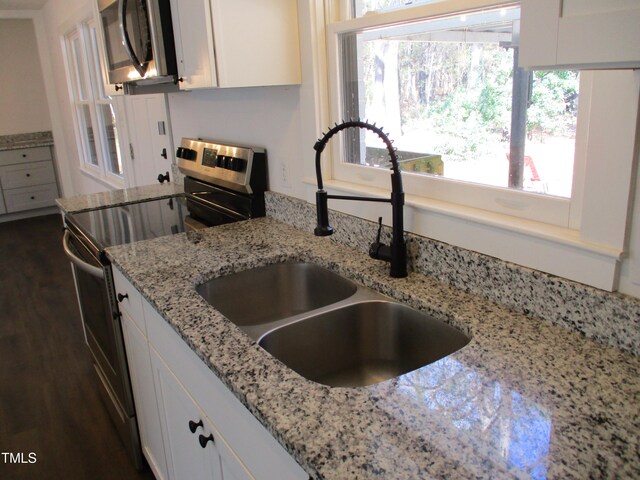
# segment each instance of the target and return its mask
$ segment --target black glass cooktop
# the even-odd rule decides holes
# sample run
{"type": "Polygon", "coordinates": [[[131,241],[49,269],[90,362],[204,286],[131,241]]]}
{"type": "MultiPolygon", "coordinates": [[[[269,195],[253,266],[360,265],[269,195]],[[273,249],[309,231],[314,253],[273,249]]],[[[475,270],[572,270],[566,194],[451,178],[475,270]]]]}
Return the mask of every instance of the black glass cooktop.
{"type": "MultiPolygon", "coordinates": [[[[188,231],[206,226],[202,221],[197,220],[190,215],[185,197],[173,197],[141,202],[72,214],[67,217],[69,221],[77,226],[89,239],[99,251],[111,246],[119,245],[188,231]]],[[[218,223],[227,223],[221,219],[218,223]]]]}

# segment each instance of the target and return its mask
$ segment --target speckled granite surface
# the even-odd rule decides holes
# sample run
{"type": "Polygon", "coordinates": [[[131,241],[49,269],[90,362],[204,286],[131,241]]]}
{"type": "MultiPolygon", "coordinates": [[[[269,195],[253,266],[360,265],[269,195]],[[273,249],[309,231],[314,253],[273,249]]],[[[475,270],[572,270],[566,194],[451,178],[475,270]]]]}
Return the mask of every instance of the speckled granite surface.
{"type": "MultiPolygon", "coordinates": [[[[407,234],[409,264],[410,268],[469,293],[477,294],[532,317],[545,320],[581,333],[602,342],[640,355],[640,299],[600,290],[481,254],[412,234],[407,234]]],[[[311,233],[315,225],[315,206],[303,201],[273,192],[267,192],[267,215],[311,233]]],[[[331,239],[366,252],[376,235],[377,227],[375,223],[331,210],[330,220],[336,231],[331,239]]],[[[384,242],[389,243],[390,229],[385,228],[384,242]]]]}
{"type": "Polygon", "coordinates": [[[326,238],[319,238],[268,217],[109,249],[113,261],[211,369],[314,478],[338,479],[513,478],[640,478],[640,360],[628,353],[603,345],[548,322],[542,322],[416,272],[405,279],[390,279],[384,263],[369,259],[365,253],[326,238]],[[213,277],[287,259],[315,262],[442,319],[472,335],[469,345],[447,358],[393,380],[363,388],[329,388],[304,379],[270,356],[199,296],[193,286],[213,277]]]}
{"type": "Polygon", "coordinates": [[[177,185],[173,183],[159,183],[152,185],[100,192],[94,194],[73,196],[73,197],[60,198],[56,200],[58,207],[64,212],[79,212],[103,207],[120,205],[157,198],[163,198],[183,194],[184,190],[182,185],[177,185]]]}
{"type": "Polygon", "coordinates": [[[23,148],[29,148],[54,145],[53,139],[51,131],[45,131],[41,132],[36,132],[23,134],[5,135],[0,136],[0,151],[20,149],[23,148]]]}

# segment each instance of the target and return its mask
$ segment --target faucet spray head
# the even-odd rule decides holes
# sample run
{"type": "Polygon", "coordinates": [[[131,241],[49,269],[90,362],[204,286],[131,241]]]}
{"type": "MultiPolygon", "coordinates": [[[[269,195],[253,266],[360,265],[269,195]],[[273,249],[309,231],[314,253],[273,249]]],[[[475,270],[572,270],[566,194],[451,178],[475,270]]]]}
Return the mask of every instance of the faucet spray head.
{"type": "Polygon", "coordinates": [[[317,236],[327,236],[333,234],[334,230],[329,224],[328,217],[328,201],[327,192],[321,189],[316,192],[317,221],[317,225],[314,230],[314,234],[317,236]]]}

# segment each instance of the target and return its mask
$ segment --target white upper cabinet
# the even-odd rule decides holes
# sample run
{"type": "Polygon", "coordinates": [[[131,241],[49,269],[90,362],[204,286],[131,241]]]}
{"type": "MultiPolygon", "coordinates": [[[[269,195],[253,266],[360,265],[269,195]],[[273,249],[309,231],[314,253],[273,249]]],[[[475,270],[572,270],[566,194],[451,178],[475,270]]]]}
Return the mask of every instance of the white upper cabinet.
{"type": "Polygon", "coordinates": [[[180,87],[187,90],[199,88],[263,86],[297,84],[301,83],[297,6],[297,0],[181,0],[171,3],[179,75],[182,79],[180,87]]]}
{"type": "Polygon", "coordinates": [[[520,66],[535,69],[573,68],[578,69],[640,68],[640,0],[521,0],[521,15],[520,66]]]}

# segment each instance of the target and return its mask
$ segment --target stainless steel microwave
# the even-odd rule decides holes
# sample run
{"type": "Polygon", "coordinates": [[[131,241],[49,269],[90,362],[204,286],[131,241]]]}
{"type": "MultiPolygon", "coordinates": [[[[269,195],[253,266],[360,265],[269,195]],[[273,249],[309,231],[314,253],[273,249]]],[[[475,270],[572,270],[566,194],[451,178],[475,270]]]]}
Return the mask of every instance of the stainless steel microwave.
{"type": "Polygon", "coordinates": [[[104,35],[106,59],[108,70],[108,76],[110,84],[133,82],[138,84],[177,81],[177,67],[170,4],[169,0],[98,0],[98,7],[104,35]]]}

